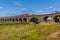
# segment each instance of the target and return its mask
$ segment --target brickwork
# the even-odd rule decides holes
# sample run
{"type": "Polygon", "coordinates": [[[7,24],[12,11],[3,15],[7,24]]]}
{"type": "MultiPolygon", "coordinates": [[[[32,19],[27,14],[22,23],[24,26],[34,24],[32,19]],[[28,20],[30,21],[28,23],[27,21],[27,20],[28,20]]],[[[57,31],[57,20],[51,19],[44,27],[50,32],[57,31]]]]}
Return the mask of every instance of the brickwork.
{"type": "Polygon", "coordinates": [[[25,22],[30,22],[30,20],[32,20],[32,18],[38,19],[39,21],[44,22],[47,20],[48,17],[50,17],[51,18],[51,21],[55,22],[55,21],[60,22],[60,12],[50,13],[50,14],[42,14],[42,15],[29,15],[29,16],[13,16],[13,17],[5,17],[5,18],[0,18],[0,21],[4,21],[4,22],[7,21],[10,22],[13,21],[13,22],[24,22],[25,21],[25,22]],[[44,17],[47,17],[47,18],[44,17]],[[44,18],[45,18],[45,19],[44,18]]]}

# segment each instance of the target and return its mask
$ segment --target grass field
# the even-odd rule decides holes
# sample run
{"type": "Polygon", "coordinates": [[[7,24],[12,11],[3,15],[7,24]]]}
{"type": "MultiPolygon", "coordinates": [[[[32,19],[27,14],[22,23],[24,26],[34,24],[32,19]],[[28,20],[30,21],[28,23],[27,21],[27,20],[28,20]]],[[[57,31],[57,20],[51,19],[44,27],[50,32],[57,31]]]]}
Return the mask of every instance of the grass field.
{"type": "Polygon", "coordinates": [[[34,24],[26,23],[9,23],[5,22],[7,23],[0,23],[0,40],[42,40],[47,36],[52,33],[58,31],[56,30],[60,30],[60,23],[51,23],[53,22],[47,23],[42,23],[36,24],[32,23],[34,24]]]}

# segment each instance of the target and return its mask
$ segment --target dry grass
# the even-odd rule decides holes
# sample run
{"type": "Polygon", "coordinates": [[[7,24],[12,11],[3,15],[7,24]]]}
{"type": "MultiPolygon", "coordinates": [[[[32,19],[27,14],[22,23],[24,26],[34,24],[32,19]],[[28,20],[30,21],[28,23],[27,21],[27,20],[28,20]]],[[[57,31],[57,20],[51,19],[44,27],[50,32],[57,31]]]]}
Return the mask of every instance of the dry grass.
{"type": "Polygon", "coordinates": [[[22,24],[22,26],[20,22],[20,24],[10,25],[0,25],[0,40],[41,40],[50,34],[58,30],[60,30],[60,23],[54,23],[50,22],[52,23],[46,23],[34,24],[22,24]]]}

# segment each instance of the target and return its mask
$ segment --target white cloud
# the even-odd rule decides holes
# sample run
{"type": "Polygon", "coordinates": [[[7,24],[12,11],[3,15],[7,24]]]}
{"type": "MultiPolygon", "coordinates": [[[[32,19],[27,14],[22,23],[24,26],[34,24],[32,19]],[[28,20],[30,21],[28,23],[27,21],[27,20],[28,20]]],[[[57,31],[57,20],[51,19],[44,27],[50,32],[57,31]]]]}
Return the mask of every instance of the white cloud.
{"type": "Polygon", "coordinates": [[[22,8],[22,10],[26,10],[26,8],[22,8]]]}
{"type": "Polygon", "coordinates": [[[56,9],[52,9],[55,11],[56,11],[56,9]]]}
{"type": "Polygon", "coordinates": [[[51,8],[53,8],[53,6],[48,7],[51,8]]]}
{"type": "Polygon", "coordinates": [[[35,11],[38,13],[44,12],[41,10],[37,10],[39,11],[35,11]]]}
{"type": "Polygon", "coordinates": [[[48,9],[50,8],[45,8],[48,9]]]}
{"type": "Polygon", "coordinates": [[[4,7],[0,6],[0,10],[1,9],[4,7]]]}
{"type": "Polygon", "coordinates": [[[49,8],[45,8],[48,9],[53,9],[55,7],[52,6],[47,7],[49,8]]]}

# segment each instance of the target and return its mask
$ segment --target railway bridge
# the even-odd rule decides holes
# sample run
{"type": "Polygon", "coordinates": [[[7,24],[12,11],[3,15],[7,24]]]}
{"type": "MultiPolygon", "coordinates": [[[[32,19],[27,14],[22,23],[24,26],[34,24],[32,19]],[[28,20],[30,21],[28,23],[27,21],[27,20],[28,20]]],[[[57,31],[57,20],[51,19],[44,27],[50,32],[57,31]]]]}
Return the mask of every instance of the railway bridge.
{"type": "Polygon", "coordinates": [[[35,15],[23,16],[20,15],[7,17],[1,18],[0,17],[0,22],[4,21],[3,22],[9,21],[7,22],[32,22],[37,21],[46,22],[48,20],[55,22],[60,22],[60,12],[56,12],[52,13],[39,15],[35,15]]]}

